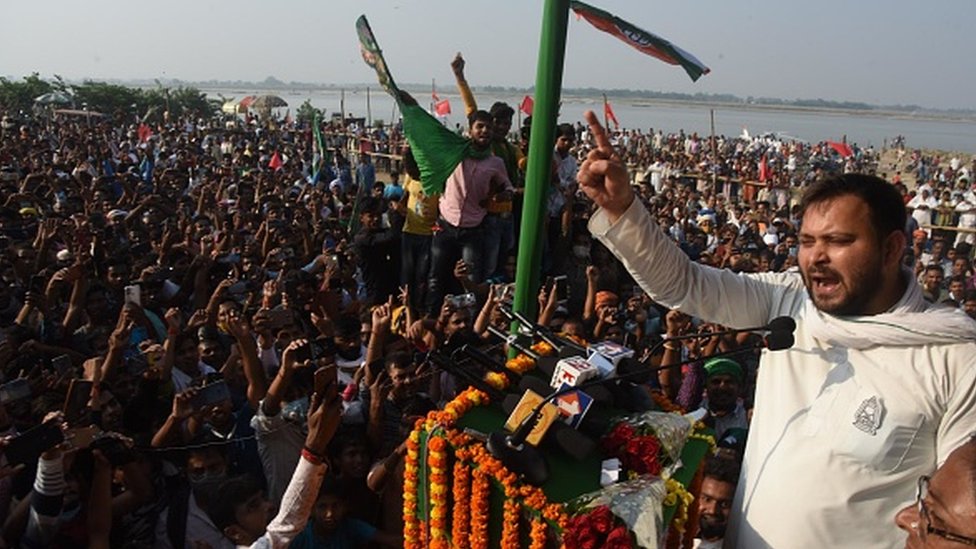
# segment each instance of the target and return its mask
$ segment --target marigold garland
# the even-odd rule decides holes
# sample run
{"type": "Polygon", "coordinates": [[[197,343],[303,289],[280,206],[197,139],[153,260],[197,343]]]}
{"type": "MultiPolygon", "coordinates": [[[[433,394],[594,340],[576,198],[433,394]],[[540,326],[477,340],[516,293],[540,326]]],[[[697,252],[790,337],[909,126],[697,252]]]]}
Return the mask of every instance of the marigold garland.
{"type": "Polygon", "coordinates": [[[414,429],[407,439],[407,449],[404,470],[403,504],[404,542],[404,547],[415,547],[419,545],[419,526],[417,514],[418,453],[419,447],[419,429],[414,429]]]}
{"type": "Polygon", "coordinates": [[[471,468],[462,458],[463,449],[459,449],[457,453],[453,471],[453,485],[452,496],[454,503],[454,507],[452,515],[452,537],[455,548],[464,549],[469,548],[470,520],[471,468]]]}
{"type": "Polygon", "coordinates": [[[506,494],[506,498],[504,503],[503,520],[503,526],[501,540],[501,547],[504,549],[518,549],[520,545],[519,536],[520,508],[518,501],[506,494]]]}
{"type": "Polygon", "coordinates": [[[471,549],[488,549],[488,537],[487,528],[489,517],[490,478],[484,469],[478,468],[473,471],[473,477],[471,495],[471,507],[470,514],[471,520],[470,533],[471,549]]]}
{"type": "Polygon", "coordinates": [[[524,354],[520,354],[506,361],[506,367],[510,370],[518,374],[523,374],[531,370],[535,367],[535,360],[524,354]]]}
{"type": "Polygon", "coordinates": [[[492,479],[500,486],[505,496],[501,548],[518,548],[520,543],[519,531],[522,508],[532,515],[530,535],[533,548],[540,549],[545,546],[549,524],[564,529],[570,520],[563,505],[549,502],[541,488],[528,485],[519,486],[518,477],[487,452],[486,448],[471,437],[453,427],[457,420],[472,408],[488,401],[487,394],[470,387],[461,393],[442,410],[432,411],[425,418],[418,420],[408,440],[404,479],[404,547],[448,547],[453,542],[454,546],[473,549],[487,549],[489,542],[487,527],[489,516],[489,502],[492,479]],[[429,523],[419,520],[417,505],[420,430],[427,430],[429,501],[429,523]],[[453,479],[451,493],[455,508],[451,515],[448,504],[448,446],[454,449],[453,479]],[[454,519],[448,524],[449,513],[454,519]],[[452,539],[448,538],[448,526],[452,539]]]}
{"type": "Polygon", "coordinates": [[[697,422],[694,429],[688,436],[689,439],[695,439],[700,440],[708,444],[709,448],[708,454],[710,455],[714,454],[717,448],[717,445],[714,437],[704,432],[705,427],[701,422],[697,422]]]}
{"type": "Polygon", "coordinates": [[[542,341],[537,342],[530,346],[531,350],[542,356],[549,356],[555,353],[555,348],[550,344],[546,341],[542,340],[542,341]]]}
{"type": "Polygon", "coordinates": [[[671,524],[680,533],[685,533],[685,525],[688,519],[688,511],[689,507],[694,500],[694,496],[686,490],[684,486],[679,482],[673,479],[669,478],[665,479],[666,495],[662,503],[666,506],[676,505],[676,512],[671,524]]]}
{"type": "Polygon", "coordinates": [[[507,388],[509,384],[509,378],[502,373],[490,371],[484,375],[484,381],[494,388],[499,390],[503,390],[507,388]]]}
{"type": "Polygon", "coordinates": [[[547,538],[547,526],[544,520],[536,516],[531,522],[530,531],[530,544],[529,549],[544,549],[547,538]]]}
{"type": "MultiPolygon", "coordinates": [[[[536,364],[534,359],[525,354],[521,353],[516,356],[506,361],[506,367],[510,370],[519,374],[523,374],[535,368],[536,364]]],[[[539,341],[530,346],[530,350],[541,356],[550,356],[555,353],[555,349],[552,345],[545,341],[539,341]]]]}
{"type": "Polygon", "coordinates": [[[447,442],[445,438],[431,434],[427,439],[428,451],[428,457],[427,464],[429,468],[430,532],[430,546],[434,549],[446,549],[448,545],[447,518],[449,512],[448,501],[447,454],[447,442]]]}

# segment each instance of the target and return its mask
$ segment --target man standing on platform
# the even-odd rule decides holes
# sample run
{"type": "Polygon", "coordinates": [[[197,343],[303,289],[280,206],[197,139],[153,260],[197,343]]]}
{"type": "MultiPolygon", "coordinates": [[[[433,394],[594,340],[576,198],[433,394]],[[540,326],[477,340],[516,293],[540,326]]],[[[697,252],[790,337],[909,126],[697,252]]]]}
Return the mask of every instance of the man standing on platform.
{"type": "Polygon", "coordinates": [[[453,267],[459,258],[467,263],[468,275],[474,283],[480,282],[483,274],[483,222],[487,214],[487,204],[493,195],[511,196],[512,186],[501,158],[491,155],[492,121],[491,115],[485,111],[476,111],[468,117],[469,125],[470,152],[456,167],[447,179],[439,204],[440,217],[435,227],[431,255],[431,269],[428,288],[427,313],[436,315],[439,311],[453,267]]]}
{"type": "MultiPolygon", "coordinates": [[[[517,196],[497,194],[492,196],[487,206],[488,213],[484,222],[485,239],[484,237],[485,254],[483,272],[485,278],[495,275],[514,246],[516,230],[516,221],[521,208],[520,200],[515,208],[517,196]]],[[[525,157],[520,148],[509,141],[508,136],[512,126],[512,119],[515,113],[514,109],[505,102],[495,102],[488,111],[492,117],[492,154],[504,160],[507,176],[515,189],[522,189],[520,167],[524,162],[525,157]]],[[[466,116],[477,111],[477,104],[464,75],[465,61],[459,52],[451,63],[459,92],[465,105],[466,116]]]]}
{"type": "Polygon", "coordinates": [[[904,541],[887,523],[899,508],[914,501],[918,476],[932,473],[976,428],[976,323],[957,309],[929,306],[913,276],[900,265],[906,242],[904,201],[892,185],[874,176],[852,174],[830,177],[811,186],[804,196],[798,254],[799,272],[738,274],[693,263],[663,233],[632,191],[627,170],[592,111],[585,114],[597,144],[579,170],[580,187],[601,209],[590,219],[590,232],[606,245],[656,302],[728,327],[758,326],[784,314],[797,319],[794,347],[783,352],[764,352],[757,382],[754,413],[725,545],[749,549],[806,547],[893,548],[904,541]]]}

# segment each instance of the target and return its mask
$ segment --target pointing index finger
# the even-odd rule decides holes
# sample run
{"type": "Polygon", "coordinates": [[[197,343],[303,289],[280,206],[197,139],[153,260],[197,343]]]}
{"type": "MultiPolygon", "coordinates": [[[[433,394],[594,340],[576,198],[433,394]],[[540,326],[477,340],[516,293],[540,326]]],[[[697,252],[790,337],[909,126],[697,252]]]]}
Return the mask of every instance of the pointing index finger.
{"type": "Polygon", "coordinates": [[[590,130],[594,137],[598,150],[603,153],[609,156],[614,154],[614,150],[610,142],[605,130],[592,110],[588,110],[584,112],[584,116],[588,124],[590,130]]]}

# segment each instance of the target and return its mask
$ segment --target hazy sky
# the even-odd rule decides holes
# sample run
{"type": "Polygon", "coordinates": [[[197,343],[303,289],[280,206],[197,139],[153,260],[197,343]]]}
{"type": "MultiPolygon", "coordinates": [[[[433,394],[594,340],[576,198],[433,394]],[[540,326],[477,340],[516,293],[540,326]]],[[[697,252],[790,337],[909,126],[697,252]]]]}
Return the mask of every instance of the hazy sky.
{"type": "MultiPolygon", "coordinates": [[[[232,2],[173,0],[162,2],[107,0],[7,0],[0,18],[0,73],[18,78],[36,71],[46,78],[58,73],[67,78],[177,78],[185,80],[262,80],[271,74],[281,80],[340,84],[374,82],[375,77],[361,60],[353,22],[361,14],[366,14],[398,83],[427,83],[433,78],[448,91],[453,85],[449,62],[457,50],[468,59],[468,80],[474,85],[532,86],[534,82],[543,4],[541,0],[424,1],[418,0],[236,0],[232,2]]],[[[627,88],[681,92],[730,93],[742,96],[847,100],[881,104],[912,104],[940,108],[976,108],[973,26],[976,0],[822,0],[810,2],[775,0],[691,0],[687,1],[595,0],[591,3],[674,42],[706,63],[713,71],[693,84],[683,70],[643,55],[570,15],[563,87],[627,88]]]]}

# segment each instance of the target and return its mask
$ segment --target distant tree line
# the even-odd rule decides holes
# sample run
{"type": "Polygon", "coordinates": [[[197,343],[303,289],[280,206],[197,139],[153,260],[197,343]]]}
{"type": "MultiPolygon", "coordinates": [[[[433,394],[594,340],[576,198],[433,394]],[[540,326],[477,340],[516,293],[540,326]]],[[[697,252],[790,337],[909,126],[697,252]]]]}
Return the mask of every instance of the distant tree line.
{"type": "Polygon", "coordinates": [[[45,80],[35,73],[18,81],[0,77],[0,110],[10,113],[28,112],[40,106],[36,102],[37,98],[52,92],[57,92],[65,97],[63,101],[48,103],[49,107],[62,108],[85,109],[120,118],[130,117],[134,114],[151,120],[162,117],[164,112],[169,112],[171,116],[209,116],[220,110],[219,100],[208,100],[205,94],[196,88],[180,86],[175,88],[164,86],[159,83],[153,88],[139,88],[94,81],[85,81],[79,84],[68,84],[58,75],[52,80],[45,80]]]}

